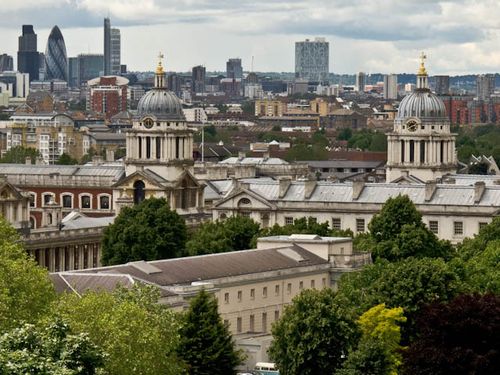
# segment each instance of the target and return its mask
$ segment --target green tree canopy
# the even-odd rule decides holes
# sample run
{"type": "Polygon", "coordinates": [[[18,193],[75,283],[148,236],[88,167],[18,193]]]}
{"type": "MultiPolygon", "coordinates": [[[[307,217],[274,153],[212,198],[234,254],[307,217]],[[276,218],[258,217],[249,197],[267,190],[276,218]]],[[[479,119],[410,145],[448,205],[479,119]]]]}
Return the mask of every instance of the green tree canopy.
{"type": "Polygon", "coordinates": [[[217,301],[215,297],[207,292],[203,290],[191,301],[189,309],[186,313],[184,319],[180,332],[180,343],[178,349],[179,356],[183,359],[187,366],[188,374],[193,375],[234,374],[236,366],[242,362],[243,358],[241,353],[235,349],[231,334],[218,313],[217,301]]]}
{"type": "Polygon", "coordinates": [[[38,158],[42,155],[36,149],[32,148],[26,148],[22,146],[16,146],[8,150],[0,160],[0,163],[6,163],[25,164],[27,156],[31,159],[31,163],[34,164],[38,158]]]}
{"type": "Polygon", "coordinates": [[[53,286],[48,277],[48,271],[38,266],[32,258],[28,257],[23,247],[20,243],[20,239],[16,231],[4,218],[0,217],[0,332],[17,327],[24,322],[29,323],[34,323],[47,312],[51,303],[56,297],[53,286]]]}
{"type": "Polygon", "coordinates": [[[27,324],[6,333],[0,337],[0,373],[6,375],[29,374],[80,375],[91,375],[99,373],[103,365],[105,356],[99,348],[91,342],[87,334],[70,334],[69,325],[57,320],[45,328],[41,328],[31,324],[27,324]]]}
{"type": "Polygon", "coordinates": [[[283,316],[272,327],[273,340],[269,350],[270,357],[277,365],[281,375],[301,374],[306,375],[331,375],[342,363],[342,358],[350,348],[355,339],[356,333],[355,324],[342,310],[340,305],[336,303],[333,290],[328,288],[320,291],[312,289],[304,291],[293,299],[292,304],[286,307],[283,316]]]}
{"type": "Polygon", "coordinates": [[[161,198],[149,198],[137,205],[123,208],[113,223],[105,229],[102,242],[102,264],[107,265],[122,264],[130,261],[163,259],[179,257],[184,254],[187,235],[185,222],[176,212],[170,209],[165,199],[161,198]]]}
{"type": "Polygon", "coordinates": [[[436,301],[446,301],[456,296],[461,290],[462,285],[457,276],[444,260],[429,258],[409,258],[398,262],[391,262],[379,260],[375,264],[367,266],[360,272],[345,274],[339,282],[339,288],[336,298],[339,304],[345,306],[355,318],[359,317],[363,312],[376,305],[383,303],[389,308],[402,307],[409,321],[403,326],[406,334],[405,340],[414,335],[414,321],[415,315],[424,304],[436,301]]]}
{"type": "Polygon", "coordinates": [[[178,333],[179,325],[177,316],[165,306],[158,303],[160,295],[157,288],[136,284],[133,289],[119,289],[113,293],[101,292],[88,292],[80,297],[74,294],[64,295],[57,307],[57,313],[66,321],[75,333],[87,333],[92,342],[107,353],[103,366],[108,374],[149,374],[154,375],[158,374],[175,375],[181,373],[182,368],[175,352],[178,344],[178,333]]]}
{"type": "Polygon", "coordinates": [[[483,295],[462,295],[447,303],[434,303],[421,311],[417,320],[418,334],[416,338],[404,353],[403,374],[413,375],[426,374],[440,375],[455,374],[466,374],[487,375],[500,373],[500,296],[491,294],[483,295]]]}
{"type": "Polygon", "coordinates": [[[63,153],[58,159],[57,164],[64,165],[74,165],[78,164],[78,160],[77,160],[73,158],[69,155],[65,153],[63,153]]]}
{"type": "Polygon", "coordinates": [[[335,372],[335,375],[389,375],[391,372],[391,364],[387,353],[386,348],[382,342],[373,340],[368,340],[360,342],[360,343],[356,350],[350,353],[343,365],[342,368],[335,372]]]}
{"type": "Polygon", "coordinates": [[[198,255],[250,249],[252,244],[252,238],[259,233],[260,225],[251,219],[243,216],[232,216],[222,221],[208,222],[202,224],[193,234],[190,239],[186,244],[186,250],[189,255],[198,255]]]}

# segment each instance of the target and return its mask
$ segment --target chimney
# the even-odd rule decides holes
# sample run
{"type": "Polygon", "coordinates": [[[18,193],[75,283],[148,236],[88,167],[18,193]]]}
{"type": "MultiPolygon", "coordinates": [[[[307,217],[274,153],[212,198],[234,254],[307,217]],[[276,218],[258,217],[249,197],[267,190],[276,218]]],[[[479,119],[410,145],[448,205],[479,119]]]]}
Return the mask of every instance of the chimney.
{"type": "Polygon", "coordinates": [[[36,160],[35,164],[38,165],[43,165],[44,163],[44,161],[42,157],[37,157],[36,160]]]}
{"type": "Polygon", "coordinates": [[[304,183],[304,199],[309,199],[312,195],[316,187],[317,183],[317,181],[315,180],[306,180],[304,183]]]}
{"type": "Polygon", "coordinates": [[[243,160],[246,156],[246,153],[241,151],[239,152],[238,153],[238,159],[239,161],[243,160]]]}
{"type": "Polygon", "coordinates": [[[279,196],[278,196],[280,199],[283,198],[286,194],[291,184],[291,178],[289,177],[280,177],[278,181],[279,183],[279,196]]]}
{"type": "Polygon", "coordinates": [[[100,155],[96,155],[92,157],[92,165],[98,166],[99,165],[103,163],[103,160],[101,156],[100,155]]]}
{"type": "Polygon", "coordinates": [[[31,165],[32,163],[31,157],[27,156],[25,159],[25,164],[27,165],[31,165]]]}
{"type": "Polygon", "coordinates": [[[425,202],[427,202],[431,201],[436,190],[437,186],[437,182],[435,181],[427,181],[425,184],[425,202]]]}
{"type": "Polygon", "coordinates": [[[112,150],[106,150],[106,162],[113,162],[115,158],[114,157],[114,151],[112,150]]]}
{"type": "Polygon", "coordinates": [[[359,198],[363,191],[365,186],[365,182],[360,180],[355,180],[357,181],[353,181],[352,186],[352,198],[353,200],[357,200],[359,198]]]}
{"type": "Polygon", "coordinates": [[[474,203],[479,203],[481,200],[483,196],[486,189],[484,188],[486,187],[485,182],[481,181],[479,181],[474,184],[474,203]]]}
{"type": "Polygon", "coordinates": [[[270,156],[269,152],[264,152],[263,155],[263,161],[267,161],[268,160],[270,156]]]}

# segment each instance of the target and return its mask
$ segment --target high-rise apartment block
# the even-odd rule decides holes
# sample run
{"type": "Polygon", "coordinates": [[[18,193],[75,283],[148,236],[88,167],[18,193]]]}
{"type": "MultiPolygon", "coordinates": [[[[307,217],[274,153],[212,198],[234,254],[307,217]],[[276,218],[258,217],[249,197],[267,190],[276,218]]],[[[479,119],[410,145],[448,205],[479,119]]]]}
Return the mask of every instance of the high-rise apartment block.
{"type": "Polygon", "coordinates": [[[204,93],[205,91],[206,69],[205,67],[200,65],[201,66],[196,66],[192,68],[192,91],[196,93],[204,93]]]}
{"type": "Polygon", "coordinates": [[[328,81],[329,69],[329,43],[323,38],[315,38],[314,42],[307,39],[304,41],[295,43],[295,78],[315,82],[324,82],[328,81]]]}
{"type": "Polygon", "coordinates": [[[121,39],[120,30],[117,28],[111,28],[111,51],[110,55],[111,61],[111,74],[116,75],[121,74],[121,39]]]}
{"type": "Polygon", "coordinates": [[[110,75],[111,73],[111,28],[110,19],[105,17],[104,22],[104,60],[103,64],[104,70],[104,75],[110,75]]]}
{"type": "Polygon", "coordinates": [[[0,57],[0,72],[8,71],[12,71],[14,70],[13,65],[13,57],[9,55],[5,54],[1,54],[0,57]]]}
{"type": "Polygon", "coordinates": [[[231,58],[227,61],[226,66],[226,76],[227,78],[236,79],[240,79],[243,77],[242,62],[240,58],[231,58]]]}
{"type": "Polygon", "coordinates": [[[123,77],[117,76],[105,76],[92,79],[93,80],[88,81],[88,93],[87,104],[88,110],[104,114],[107,120],[108,119],[117,114],[128,109],[128,86],[129,80],[123,77]]]}
{"type": "Polygon", "coordinates": [[[37,49],[37,34],[34,33],[33,25],[22,25],[22,35],[18,39],[18,71],[22,73],[28,73],[30,81],[39,79],[40,58],[37,49]]]}
{"type": "Polygon", "coordinates": [[[65,43],[61,32],[58,26],[54,26],[49,36],[45,54],[45,80],[56,80],[68,81],[68,63],[65,43]]]}
{"type": "Polygon", "coordinates": [[[366,85],[366,73],[362,72],[358,72],[358,73],[356,76],[356,91],[360,92],[364,92],[364,89],[366,85]]]}
{"type": "Polygon", "coordinates": [[[438,95],[448,95],[450,92],[450,85],[449,76],[447,75],[438,75],[434,77],[435,79],[435,93],[438,95]]]}
{"type": "Polygon", "coordinates": [[[495,89],[495,74],[485,74],[483,75],[478,75],[476,79],[476,88],[477,92],[476,97],[480,100],[488,100],[493,93],[495,89]]]}
{"type": "Polygon", "coordinates": [[[397,87],[398,83],[397,76],[396,74],[390,74],[388,75],[384,75],[384,82],[383,95],[384,99],[389,100],[393,100],[397,99],[398,91],[397,87]]]}

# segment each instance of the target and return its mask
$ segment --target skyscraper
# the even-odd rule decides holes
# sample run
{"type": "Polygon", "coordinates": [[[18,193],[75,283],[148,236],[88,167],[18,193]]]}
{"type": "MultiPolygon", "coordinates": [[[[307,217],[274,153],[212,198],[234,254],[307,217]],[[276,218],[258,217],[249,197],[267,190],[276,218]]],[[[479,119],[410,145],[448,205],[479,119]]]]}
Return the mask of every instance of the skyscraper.
{"type": "Polygon", "coordinates": [[[104,75],[110,75],[111,73],[111,30],[110,19],[105,17],[104,22],[104,75]]]}
{"type": "Polygon", "coordinates": [[[199,65],[201,66],[196,66],[192,68],[192,88],[193,92],[197,93],[201,93],[205,92],[206,67],[199,65]]]}
{"type": "Polygon", "coordinates": [[[329,43],[323,38],[315,38],[314,42],[307,39],[304,41],[295,43],[295,77],[299,79],[316,82],[324,82],[328,81],[329,69],[329,43]]]}
{"type": "Polygon", "coordinates": [[[397,87],[398,83],[396,74],[391,74],[387,75],[384,75],[384,88],[383,95],[384,99],[387,99],[392,100],[397,99],[398,92],[397,87]]]}
{"type": "Polygon", "coordinates": [[[366,85],[366,74],[363,72],[358,72],[358,73],[356,76],[356,90],[359,92],[364,92],[364,89],[366,85]]]}
{"type": "Polygon", "coordinates": [[[1,56],[0,54],[0,72],[7,71],[12,71],[14,70],[13,65],[13,57],[11,56],[6,54],[2,54],[1,56]]]}
{"type": "Polygon", "coordinates": [[[447,75],[438,75],[436,76],[435,77],[435,93],[438,95],[448,95],[450,86],[449,83],[449,76],[447,75]]]}
{"type": "Polygon", "coordinates": [[[237,79],[241,79],[243,76],[242,63],[240,58],[231,58],[227,61],[226,66],[226,74],[227,78],[237,79]]]}
{"type": "Polygon", "coordinates": [[[476,79],[476,83],[477,97],[480,100],[488,100],[493,93],[495,89],[495,74],[485,74],[483,75],[478,75],[476,79]]]}
{"type": "Polygon", "coordinates": [[[78,57],[78,64],[77,62],[78,70],[78,85],[86,84],[90,80],[97,77],[101,76],[103,73],[102,69],[103,67],[103,54],[79,54],[78,57]]]}
{"type": "Polygon", "coordinates": [[[49,36],[45,53],[45,68],[46,80],[60,79],[58,80],[68,81],[68,64],[65,43],[61,32],[58,26],[54,26],[49,36]]]}
{"type": "Polygon", "coordinates": [[[111,28],[111,43],[110,41],[111,51],[110,55],[111,63],[111,74],[115,75],[119,75],[121,72],[121,39],[120,30],[117,28],[111,28]]]}
{"type": "Polygon", "coordinates": [[[37,34],[35,34],[32,25],[22,25],[22,35],[18,39],[19,44],[18,47],[18,71],[22,73],[29,73],[29,81],[38,80],[39,76],[39,54],[37,50],[37,34]]]}

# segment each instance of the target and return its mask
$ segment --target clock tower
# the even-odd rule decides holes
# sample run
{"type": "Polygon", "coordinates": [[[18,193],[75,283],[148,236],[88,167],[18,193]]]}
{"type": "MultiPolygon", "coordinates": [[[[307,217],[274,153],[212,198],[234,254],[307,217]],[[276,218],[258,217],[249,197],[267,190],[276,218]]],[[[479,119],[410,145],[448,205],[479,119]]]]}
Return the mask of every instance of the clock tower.
{"type": "Polygon", "coordinates": [[[457,169],[457,161],[455,153],[455,134],[451,133],[449,120],[446,114],[446,108],[441,99],[431,92],[428,85],[428,75],[424,63],[426,56],[422,53],[420,66],[417,76],[417,85],[415,91],[403,98],[400,104],[392,132],[388,134],[388,159],[386,167],[386,182],[392,182],[404,176],[412,177],[423,182],[436,179],[446,174],[455,173],[457,169]]]}

